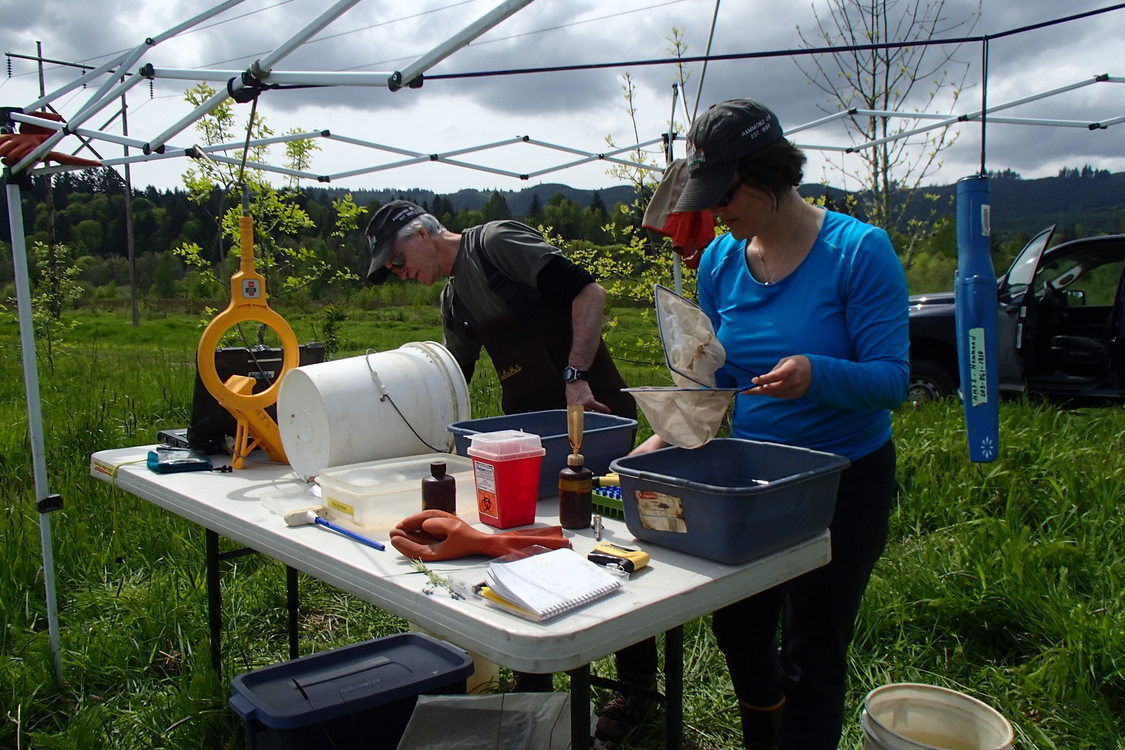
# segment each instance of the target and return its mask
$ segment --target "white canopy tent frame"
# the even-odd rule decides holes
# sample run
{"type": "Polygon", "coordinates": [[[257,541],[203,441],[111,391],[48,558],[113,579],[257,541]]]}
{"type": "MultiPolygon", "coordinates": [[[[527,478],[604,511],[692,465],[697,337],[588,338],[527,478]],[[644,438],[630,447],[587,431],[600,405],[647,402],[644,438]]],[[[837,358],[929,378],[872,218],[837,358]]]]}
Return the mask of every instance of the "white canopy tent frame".
{"type": "MultiPolygon", "coordinates": [[[[29,430],[44,572],[49,642],[56,679],[61,684],[63,678],[52,539],[48,511],[57,506],[58,498],[50,494],[46,465],[40,392],[20,188],[14,180],[8,179],[6,188],[16,288],[25,391],[27,395],[29,430]]],[[[48,153],[63,138],[110,104],[114,105],[125,92],[145,78],[139,73],[128,75],[122,83],[115,87],[119,74],[114,72],[69,122],[8,170],[8,177],[38,172],[29,168],[48,153]]],[[[534,0],[507,0],[409,65],[399,79],[410,83],[427,70],[534,0]]],[[[47,105],[59,96],[116,69],[127,69],[135,64],[150,47],[238,4],[241,0],[228,0],[116,57],[30,105],[27,109],[37,109],[47,105]]],[[[360,0],[342,0],[249,69],[266,75],[271,67],[360,0]]],[[[181,120],[142,148],[146,155],[162,151],[168,138],[180,132],[248,83],[240,79],[214,95],[187,118],[181,120]]],[[[86,137],[101,138],[101,131],[89,131],[86,137]]],[[[11,118],[19,123],[21,115],[17,114],[11,118]]],[[[116,135],[111,142],[121,142],[116,135]]]]}
{"type": "MultiPolygon", "coordinates": [[[[41,125],[57,131],[10,170],[11,175],[47,175],[76,169],[68,166],[32,166],[69,133],[91,141],[103,141],[141,150],[140,154],[102,161],[107,167],[184,156],[201,156],[233,164],[243,163],[222,153],[246,147],[245,143],[176,147],[168,142],[228,98],[245,90],[271,84],[377,86],[395,90],[418,83],[423,73],[534,0],[507,0],[400,71],[385,73],[274,71],[273,66],[361,0],[342,0],[245,71],[190,71],[144,66],[134,73],[121,73],[137,63],[151,47],[234,6],[243,0],[229,0],[119,55],[27,106],[24,111],[37,110],[76,88],[109,76],[66,125],[17,112],[9,114],[12,121],[41,125]],[[227,85],[169,128],[147,140],[81,127],[85,121],[112,104],[144,79],[153,78],[225,80],[227,85]]],[[[254,141],[250,145],[269,145],[299,138],[323,138],[407,158],[331,174],[319,174],[248,161],[247,166],[276,174],[324,182],[433,162],[525,180],[599,160],[657,172],[663,168],[622,158],[618,155],[677,138],[675,133],[606,152],[591,151],[521,136],[441,153],[428,154],[320,130],[254,141]],[[453,158],[521,143],[557,151],[581,157],[532,172],[522,173],[453,158]]],[[[46,469],[25,243],[19,187],[10,180],[6,187],[16,282],[36,495],[41,507],[40,532],[44,558],[49,632],[57,677],[62,678],[49,519],[41,504],[49,497],[46,469]]],[[[788,136],[857,116],[894,118],[932,123],[859,145],[800,143],[806,149],[851,153],[932,130],[985,119],[992,123],[1102,129],[1125,122],[1125,115],[1092,122],[1011,117],[994,119],[991,113],[1040,100],[1096,83],[1123,83],[1125,78],[1103,75],[964,114],[848,110],[787,129],[788,136]]]]}
{"type": "MultiPolygon", "coordinates": [[[[254,140],[250,146],[267,145],[301,139],[320,138],[407,157],[400,160],[329,173],[300,171],[260,162],[247,162],[247,166],[267,172],[325,183],[432,162],[523,180],[527,180],[601,160],[641,170],[659,172],[664,167],[617,157],[661,143],[663,136],[607,151],[592,151],[544,141],[525,135],[444,152],[428,153],[321,130],[254,140]],[[454,158],[520,143],[576,155],[581,158],[526,172],[518,172],[454,158]]],[[[1027,96],[958,114],[881,110],[850,109],[787,128],[787,138],[853,117],[873,117],[911,121],[930,121],[924,125],[860,144],[838,145],[824,142],[802,141],[796,144],[806,150],[852,153],[874,147],[890,141],[906,139],[933,130],[986,119],[988,123],[997,124],[1103,130],[1125,122],[1125,114],[1094,120],[1021,117],[996,117],[995,113],[1046,99],[1099,83],[1125,83],[1125,77],[1101,74],[1073,83],[1027,96]]],[[[98,130],[77,127],[20,113],[12,113],[10,119],[76,134],[85,138],[134,147],[144,151],[136,155],[103,160],[106,167],[207,153],[215,160],[233,164],[242,162],[219,153],[243,148],[246,144],[242,142],[202,146],[161,146],[159,152],[151,146],[153,142],[98,130]]],[[[30,171],[31,175],[48,175],[77,169],[69,166],[39,166],[30,171]]],[[[308,83],[318,78],[302,79],[294,72],[282,75],[296,83],[308,83]]],[[[386,80],[372,80],[358,85],[386,86],[386,80]]],[[[683,137],[673,134],[673,140],[683,137]]]]}
{"type": "MultiPolygon", "coordinates": [[[[127,68],[138,60],[148,49],[209,19],[239,4],[244,0],[227,0],[154,37],[149,38],[132,50],[112,58],[96,68],[87,71],[74,80],[28,105],[27,110],[36,110],[51,103],[64,94],[89,83],[115,68],[127,68]]],[[[109,104],[111,98],[103,95],[116,80],[117,76],[110,76],[71,120],[70,125],[76,127],[109,104]]],[[[65,131],[59,131],[11,168],[11,174],[18,174],[37,161],[65,136],[65,131]]],[[[139,83],[141,79],[134,74],[128,78],[128,87],[139,83]]],[[[120,96],[127,88],[123,83],[120,90],[115,96],[120,96]]]]}

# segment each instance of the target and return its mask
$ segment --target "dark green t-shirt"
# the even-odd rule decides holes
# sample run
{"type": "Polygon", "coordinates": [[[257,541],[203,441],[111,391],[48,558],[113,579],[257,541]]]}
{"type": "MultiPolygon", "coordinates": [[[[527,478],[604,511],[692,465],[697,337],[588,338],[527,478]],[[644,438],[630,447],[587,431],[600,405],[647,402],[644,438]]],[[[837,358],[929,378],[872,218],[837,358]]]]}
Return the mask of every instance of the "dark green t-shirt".
{"type": "Polygon", "coordinates": [[[563,256],[560,251],[549,244],[538,231],[517,221],[504,220],[491,222],[464,230],[461,235],[460,248],[449,280],[442,294],[443,323],[445,344],[470,379],[483,342],[473,334],[473,328],[485,325],[503,315],[514,314],[522,317],[534,315],[538,306],[559,304],[546,299],[539,293],[536,285],[539,272],[553,256],[563,256]],[[489,273],[503,277],[490,280],[489,273]],[[518,303],[522,309],[512,309],[518,303]],[[482,261],[482,254],[488,257],[482,261]]]}

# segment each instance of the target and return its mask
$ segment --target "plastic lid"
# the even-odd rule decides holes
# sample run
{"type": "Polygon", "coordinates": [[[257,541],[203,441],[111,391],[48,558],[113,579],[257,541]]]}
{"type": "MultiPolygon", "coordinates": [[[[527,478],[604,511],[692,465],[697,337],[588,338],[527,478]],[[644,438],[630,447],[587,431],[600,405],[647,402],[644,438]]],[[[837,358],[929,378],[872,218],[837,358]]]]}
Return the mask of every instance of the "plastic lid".
{"type": "Polygon", "coordinates": [[[546,450],[542,448],[540,436],[536,434],[526,433],[519,430],[503,430],[501,431],[476,433],[470,436],[471,443],[467,451],[470,456],[488,458],[498,460],[506,460],[531,456],[542,456],[546,450]]]}
{"type": "Polygon", "coordinates": [[[582,467],[584,464],[584,458],[582,454],[572,453],[567,456],[567,465],[570,467],[582,467]]]}
{"type": "MultiPolygon", "coordinates": [[[[322,471],[317,480],[322,487],[356,493],[387,492],[406,486],[414,487],[419,480],[430,475],[435,453],[389,459],[384,459],[330,468],[322,471]]],[[[473,471],[471,459],[451,454],[440,454],[447,473],[454,474],[473,471]]]]}
{"type": "Polygon", "coordinates": [[[291,729],[309,726],[448,686],[473,674],[472,659],[459,648],[420,633],[402,633],[310,655],[241,674],[232,681],[229,705],[241,718],[257,720],[274,729],[291,729]]]}
{"type": "Polygon", "coordinates": [[[444,461],[433,461],[430,465],[430,470],[432,477],[439,478],[446,476],[446,465],[444,461]]]}

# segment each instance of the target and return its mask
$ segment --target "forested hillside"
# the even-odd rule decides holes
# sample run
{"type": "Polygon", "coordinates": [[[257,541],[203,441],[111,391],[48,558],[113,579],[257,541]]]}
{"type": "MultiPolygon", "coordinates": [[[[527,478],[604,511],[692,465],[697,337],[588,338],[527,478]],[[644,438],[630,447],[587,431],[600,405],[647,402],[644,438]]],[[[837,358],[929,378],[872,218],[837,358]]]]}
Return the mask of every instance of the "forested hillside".
{"type": "MultiPolygon", "coordinates": [[[[572,244],[600,246],[628,242],[626,227],[637,224],[638,212],[617,210],[634,202],[633,188],[621,186],[598,191],[576,189],[560,184],[543,184],[514,191],[462,190],[447,196],[419,189],[369,191],[315,186],[296,192],[296,204],[308,214],[312,224],[275,240],[280,244],[297,247],[329,268],[358,274],[367,268],[367,248],[360,231],[337,232],[333,204],[350,193],[358,206],[369,210],[400,196],[423,204],[453,230],[492,219],[513,218],[552,228],[554,234],[572,244]]],[[[108,299],[129,285],[124,184],[114,171],[103,169],[57,175],[50,195],[41,179],[24,193],[25,225],[30,247],[47,244],[49,233],[65,250],[61,256],[75,267],[75,280],[85,287],[85,297],[100,289],[108,299]]],[[[991,175],[994,264],[1000,273],[1027,238],[1048,224],[1057,224],[1059,238],[1125,232],[1125,175],[1085,167],[1063,170],[1054,178],[1026,180],[1009,171],[991,175]]],[[[154,298],[208,297],[214,290],[200,287],[193,275],[198,272],[172,251],[188,244],[200,247],[199,257],[216,264],[222,279],[225,254],[218,218],[230,207],[224,194],[216,190],[205,204],[193,203],[185,190],[134,190],[133,211],[137,283],[140,293],[154,298]]],[[[908,241],[902,228],[891,228],[915,292],[949,288],[957,256],[952,221],[956,185],[928,187],[911,198],[915,217],[925,228],[908,241]]],[[[863,195],[849,195],[822,185],[805,185],[802,192],[840,210],[853,210],[862,216],[863,195]]],[[[4,241],[9,237],[6,212],[0,219],[0,239],[6,249],[0,256],[0,282],[12,281],[12,259],[4,241]]],[[[369,213],[358,219],[362,228],[369,213]]]]}

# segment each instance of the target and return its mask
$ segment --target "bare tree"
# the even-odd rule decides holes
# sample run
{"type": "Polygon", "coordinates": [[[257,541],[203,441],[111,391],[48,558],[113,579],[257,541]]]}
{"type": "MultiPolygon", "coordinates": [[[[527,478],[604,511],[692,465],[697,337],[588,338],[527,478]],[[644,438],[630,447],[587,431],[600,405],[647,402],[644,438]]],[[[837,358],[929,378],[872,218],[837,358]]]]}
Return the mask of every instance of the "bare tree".
{"type": "MultiPolygon", "coordinates": [[[[827,11],[813,8],[816,30],[807,34],[798,26],[797,31],[804,48],[841,47],[844,51],[795,58],[807,80],[827,95],[827,103],[818,107],[829,114],[852,109],[885,112],[930,112],[934,104],[947,103],[951,111],[963,89],[970,65],[956,58],[960,46],[920,44],[950,36],[956,31],[971,32],[980,16],[980,0],[964,19],[954,21],[947,16],[947,0],[826,0],[827,11]]],[[[853,114],[844,119],[853,145],[876,144],[856,151],[845,163],[855,164],[858,157],[860,168],[838,167],[844,175],[859,182],[868,193],[864,203],[870,221],[883,227],[904,230],[910,240],[903,261],[908,265],[912,247],[929,222],[909,219],[911,202],[924,178],[940,166],[940,153],[953,144],[957,133],[946,128],[931,130],[913,137],[894,138],[918,126],[918,118],[853,114]]]]}

